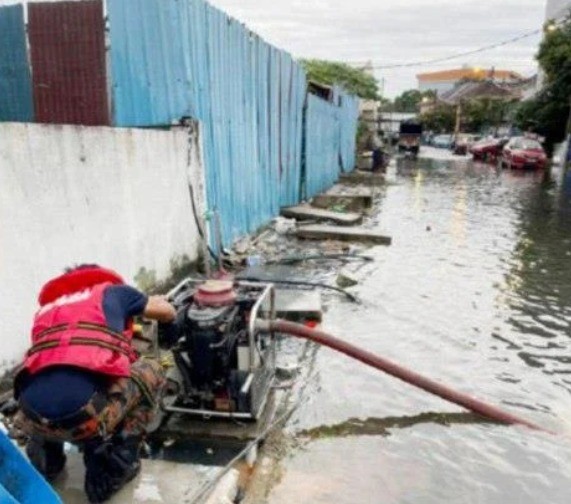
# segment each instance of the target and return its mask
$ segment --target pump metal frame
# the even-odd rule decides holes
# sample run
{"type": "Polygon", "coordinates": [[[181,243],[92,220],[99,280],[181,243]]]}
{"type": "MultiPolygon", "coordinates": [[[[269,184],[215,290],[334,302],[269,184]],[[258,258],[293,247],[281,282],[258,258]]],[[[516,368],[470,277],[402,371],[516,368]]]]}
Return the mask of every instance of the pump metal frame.
{"type": "MultiPolygon", "coordinates": [[[[261,319],[264,313],[263,309],[265,303],[269,301],[269,311],[264,312],[269,316],[269,320],[275,320],[276,316],[275,299],[275,288],[273,284],[244,281],[237,281],[238,287],[242,287],[259,290],[261,294],[251,310],[248,326],[248,340],[250,367],[250,372],[241,390],[242,393],[247,393],[255,378],[255,373],[263,367],[268,373],[261,393],[263,398],[259,405],[255,410],[248,413],[240,412],[222,412],[210,410],[185,408],[181,406],[164,405],[164,397],[161,403],[161,408],[167,413],[178,413],[206,418],[215,418],[249,420],[258,420],[266,407],[275,376],[276,358],[276,340],[275,333],[269,332],[270,345],[266,348],[260,367],[255,367],[256,355],[259,351],[256,341],[256,334],[260,332],[256,327],[257,321],[261,319]]],[[[206,281],[199,279],[187,278],[181,282],[167,294],[167,299],[172,300],[206,281]]],[[[181,397],[178,393],[173,399],[173,404],[181,397]]]]}

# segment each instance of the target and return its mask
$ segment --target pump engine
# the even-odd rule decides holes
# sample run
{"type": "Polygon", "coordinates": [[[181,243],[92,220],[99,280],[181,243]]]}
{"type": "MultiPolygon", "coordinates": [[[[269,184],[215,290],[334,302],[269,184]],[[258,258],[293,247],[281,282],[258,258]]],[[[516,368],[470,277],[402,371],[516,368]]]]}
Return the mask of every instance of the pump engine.
{"type": "Polygon", "coordinates": [[[275,371],[275,340],[272,335],[258,333],[254,321],[259,317],[273,314],[274,289],[272,285],[239,282],[210,280],[202,283],[190,279],[184,281],[167,296],[177,310],[177,316],[173,326],[159,328],[159,343],[161,347],[171,349],[175,366],[169,374],[169,386],[162,402],[165,411],[216,417],[233,417],[243,419],[256,419],[260,416],[268,397],[275,371]]]}

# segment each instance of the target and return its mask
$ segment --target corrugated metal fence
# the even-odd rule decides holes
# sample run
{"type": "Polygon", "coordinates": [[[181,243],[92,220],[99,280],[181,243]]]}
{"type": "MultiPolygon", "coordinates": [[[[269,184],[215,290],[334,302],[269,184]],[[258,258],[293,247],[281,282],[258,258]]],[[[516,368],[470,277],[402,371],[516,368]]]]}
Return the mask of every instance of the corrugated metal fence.
{"type": "Polygon", "coordinates": [[[140,126],[167,124],[189,115],[203,123],[208,200],[211,207],[221,212],[225,242],[253,230],[278,213],[279,206],[299,203],[301,176],[302,115],[306,89],[305,72],[289,55],[270,46],[240,23],[201,0],[108,0],[114,113],[114,124],[121,126],[140,126]]]}
{"type": "Polygon", "coordinates": [[[26,51],[26,40],[24,22],[24,11],[21,5],[4,7],[0,9],[0,121],[33,121],[33,110],[31,80],[26,51]]]}
{"type": "Polygon", "coordinates": [[[92,125],[109,125],[108,108],[103,12],[102,0],[83,0],[52,3],[30,3],[28,7],[28,27],[33,73],[33,92],[35,108],[35,118],[37,122],[92,125]]]}
{"type": "Polygon", "coordinates": [[[308,95],[307,102],[305,128],[305,140],[306,144],[305,155],[305,170],[306,178],[305,197],[310,198],[332,186],[338,178],[341,169],[340,160],[340,142],[341,138],[339,126],[339,108],[333,104],[316,96],[308,95]]]}
{"type": "MultiPolygon", "coordinates": [[[[355,99],[335,89],[333,104],[307,94],[307,82],[304,70],[289,54],[269,45],[239,22],[201,0],[106,0],[110,101],[106,97],[106,67],[101,55],[105,44],[102,0],[30,5],[30,39],[37,121],[100,124],[107,122],[110,109],[113,125],[121,127],[165,127],[189,117],[201,121],[209,208],[220,211],[225,243],[252,231],[277,214],[281,206],[297,204],[303,196],[310,196],[332,184],[341,170],[353,169],[357,109],[355,99]],[[303,144],[306,150],[305,181],[302,172],[303,144]]],[[[29,120],[29,116],[21,114],[15,120],[29,120]]],[[[0,47],[0,66],[5,58],[0,47]]]]}
{"type": "Polygon", "coordinates": [[[347,94],[338,89],[339,109],[340,145],[340,153],[341,169],[345,172],[352,171],[356,165],[356,136],[359,119],[359,97],[347,94]]]}

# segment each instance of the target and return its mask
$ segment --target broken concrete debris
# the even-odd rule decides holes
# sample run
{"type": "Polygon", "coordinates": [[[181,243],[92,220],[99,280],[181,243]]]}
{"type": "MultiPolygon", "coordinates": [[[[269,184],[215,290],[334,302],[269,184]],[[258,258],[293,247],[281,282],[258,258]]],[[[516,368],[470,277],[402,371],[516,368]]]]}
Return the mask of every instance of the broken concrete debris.
{"type": "Polygon", "coordinates": [[[357,171],[342,174],[340,178],[341,182],[351,184],[364,184],[370,186],[375,186],[377,187],[385,185],[385,178],[383,174],[372,173],[359,170],[355,170],[357,171]]]}
{"type": "Polygon", "coordinates": [[[367,230],[358,230],[332,226],[315,225],[301,227],[296,230],[296,236],[300,238],[312,240],[335,240],[359,242],[371,243],[379,245],[391,245],[392,241],[391,237],[367,230]]]}
{"type": "Polygon", "coordinates": [[[341,272],[337,277],[336,282],[337,286],[343,289],[353,287],[359,284],[358,280],[354,276],[347,272],[341,272]]]}
{"type": "Polygon", "coordinates": [[[356,225],[361,223],[363,219],[362,214],[356,213],[342,213],[342,207],[338,208],[339,211],[330,211],[317,208],[307,205],[301,205],[299,206],[282,208],[281,212],[284,217],[287,217],[302,221],[312,220],[317,221],[328,221],[342,225],[356,225]]]}
{"type": "Polygon", "coordinates": [[[312,201],[312,205],[317,208],[326,209],[342,208],[344,212],[350,212],[361,213],[371,209],[373,205],[373,198],[371,194],[323,194],[315,197],[312,201]]]}

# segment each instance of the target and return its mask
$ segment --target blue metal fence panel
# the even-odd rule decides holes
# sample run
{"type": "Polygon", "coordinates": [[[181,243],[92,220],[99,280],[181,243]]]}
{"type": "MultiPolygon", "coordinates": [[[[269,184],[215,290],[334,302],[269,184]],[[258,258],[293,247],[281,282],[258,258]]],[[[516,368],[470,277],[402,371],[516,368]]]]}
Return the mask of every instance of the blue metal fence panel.
{"type": "Polygon", "coordinates": [[[29,122],[33,120],[33,100],[31,78],[28,62],[24,21],[24,13],[22,4],[12,6],[0,7],[0,32],[2,40],[0,44],[0,121],[29,122]]]}
{"type": "Polygon", "coordinates": [[[330,103],[314,95],[308,95],[307,100],[305,127],[305,150],[306,198],[310,198],[332,186],[338,179],[340,172],[340,155],[339,110],[335,103],[330,103]]]}
{"type": "Polygon", "coordinates": [[[167,125],[189,115],[190,91],[184,60],[184,48],[181,40],[178,2],[157,0],[107,0],[111,48],[111,59],[114,124],[118,126],[136,126],[167,125]]]}
{"type": "Polygon", "coordinates": [[[274,104],[277,79],[272,81],[271,69],[276,67],[272,57],[272,49],[234,20],[208,5],[206,11],[208,69],[210,93],[204,97],[210,105],[211,115],[197,115],[206,125],[210,124],[205,139],[207,194],[209,207],[220,212],[225,243],[254,230],[279,212],[279,167],[276,159],[278,143],[276,120],[279,116],[274,104]]]}
{"type": "Polygon", "coordinates": [[[359,117],[359,98],[341,91],[339,95],[339,116],[340,138],[340,153],[341,169],[345,172],[352,171],[356,166],[356,139],[359,117]]]}
{"type": "Polygon", "coordinates": [[[305,98],[306,76],[302,68],[286,53],[281,52],[281,88],[280,111],[281,122],[280,149],[281,160],[280,183],[280,206],[294,205],[299,202],[301,193],[301,150],[303,115],[303,107],[305,98]]]}
{"type": "MultiPolygon", "coordinates": [[[[238,22],[202,0],[107,0],[110,29],[114,120],[117,126],[157,126],[174,123],[187,115],[198,119],[202,124],[208,207],[220,212],[225,245],[239,236],[253,231],[278,213],[280,206],[298,204],[301,196],[301,167],[303,136],[303,110],[306,98],[306,74],[290,55],[269,45],[238,22]]],[[[311,122],[320,121],[307,145],[311,148],[312,170],[312,187],[322,187],[338,174],[341,138],[336,107],[328,103],[325,109],[315,104],[311,122]],[[322,166],[315,161],[324,155],[337,161],[326,165],[328,173],[320,174],[322,166]]]]}

